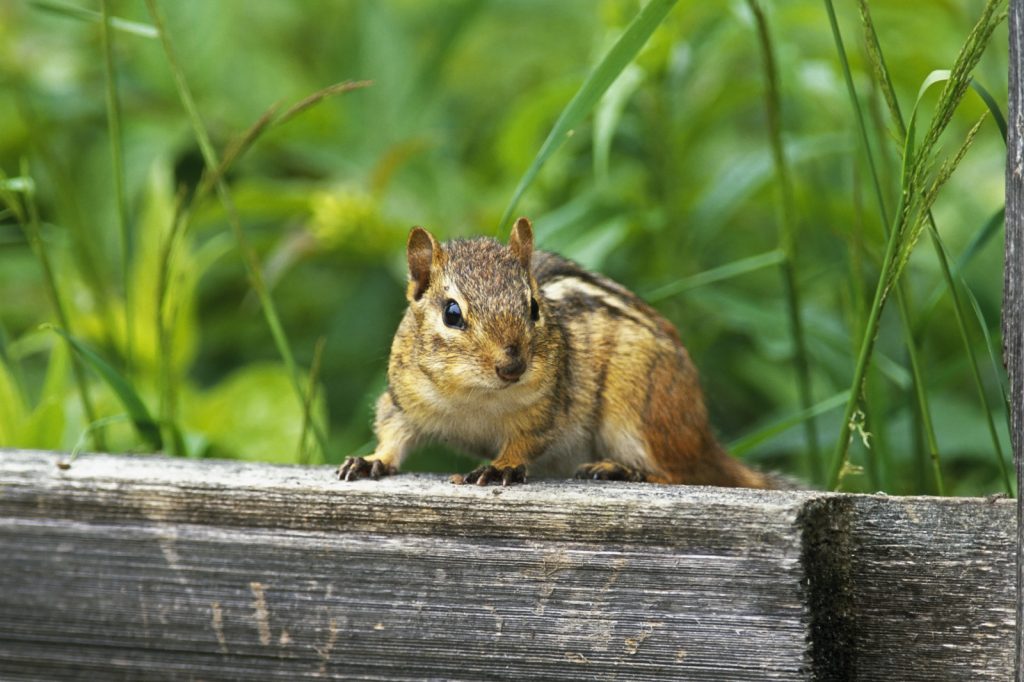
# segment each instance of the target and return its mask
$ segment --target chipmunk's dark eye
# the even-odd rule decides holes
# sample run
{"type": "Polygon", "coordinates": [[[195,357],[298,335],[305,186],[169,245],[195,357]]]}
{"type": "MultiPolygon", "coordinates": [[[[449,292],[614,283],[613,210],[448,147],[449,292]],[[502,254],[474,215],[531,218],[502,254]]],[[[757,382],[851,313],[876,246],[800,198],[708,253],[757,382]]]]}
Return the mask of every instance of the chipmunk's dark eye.
{"type": "Polygon", "coordinates": [[[531,297],[530,306],[530,314],[531,320],[535,322],[539,320],[539,307],[538,303],[535,298],[531,297]]]}
{"type": "Polygon", "coordinates": [[[465,323],[460,306],[453,300],[449,299],[444,305],[443,312],[443,319],[445,324],[449,327],[460,329],[465,329],[465,323]]]}

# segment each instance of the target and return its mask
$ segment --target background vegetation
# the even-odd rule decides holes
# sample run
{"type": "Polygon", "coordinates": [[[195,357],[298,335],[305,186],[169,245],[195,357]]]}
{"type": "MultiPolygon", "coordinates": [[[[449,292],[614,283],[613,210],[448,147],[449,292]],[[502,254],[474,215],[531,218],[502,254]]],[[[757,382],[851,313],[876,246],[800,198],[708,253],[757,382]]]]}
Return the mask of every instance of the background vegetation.
{"type": "MultiPolygon", "coordinates": [[[[189,456],[331,463],[372,450],[371,407],[381,389],[390,340],[403,309],[404,239],[414,223],[447,237],[508,232],[501,222],[514,190],[565,107],[644,5],[636,0],[340,0],[306,3],[90,1],[70,3],[0,2],[0,447],[166,451],[189,456]],[[300,111],[283,112],[326,85],[366,79],[373,85],[327,95],[300,111]],[[238,145],[253,133],[220,182],[210,171],[238,145]],[[103,12],[119,18],[104,31],[103,12]]],[[[937,83],[920,100],[915,148],[904,145],[919,89],[933,70],[951,68],[986,4],[980,0],[873,1],[869,8],[888,70],[876,68],[856,2],[836,7],[850,71],[844,71],[825,2],[678,3],[598,102],[541,169],[514,212],[533,217],[540,242],[645,294],[678,326],[701,373],[714,422],[724,442],[749,461],[826,485],[833,469],[844,489],[981,494],[1005,491],[1009,450],[999,350],[1004,143],[991,111],[1006,110],[1006,23],[980,39],[975,79],[991,93],[991,106],[969,91],[928,149],[926,131],[954,96],[937,83]],[[883,310],[863,399],[847,400],[857,359],[870,332],[870,308],[908,175],[901,161],[921,152],[924,190],[981,118],[986,116],[968,153],[934,199],[933,214],[959,295],[951,298],[937,253],[924,235],[902,273],[900,299],[883,310]],[[885,97],[887,76],[905,121],[898,124],[885,97]],[[865,126],[858,125],[846,80],[850,75],[865,126]],[[848,462],[837,446],[851,432],[848,462]]],[[[415,455],[409,467],[450,471],[471,466],[452,453],[432,449],[415,455]]]]}

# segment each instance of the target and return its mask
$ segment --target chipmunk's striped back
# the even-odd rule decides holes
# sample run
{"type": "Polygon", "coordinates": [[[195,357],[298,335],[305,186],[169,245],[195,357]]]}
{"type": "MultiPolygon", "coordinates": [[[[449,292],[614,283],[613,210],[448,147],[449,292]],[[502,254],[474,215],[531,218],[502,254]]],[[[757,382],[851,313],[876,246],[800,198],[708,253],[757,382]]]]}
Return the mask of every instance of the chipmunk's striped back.
{"type": "Polygon", "coordinates": [[[609,278],[588,271],[556,254],[537,252],[531,266],[542,296],[564,328],[573,372],[572,411],[590,437],[589,449],[592,472],[600,477],[611,469],[610,460],[653,482],[769,487],[767,479],[739,464],[722,451],[709,426],[697,374],[674,326],[635,294],[609,278]]]}

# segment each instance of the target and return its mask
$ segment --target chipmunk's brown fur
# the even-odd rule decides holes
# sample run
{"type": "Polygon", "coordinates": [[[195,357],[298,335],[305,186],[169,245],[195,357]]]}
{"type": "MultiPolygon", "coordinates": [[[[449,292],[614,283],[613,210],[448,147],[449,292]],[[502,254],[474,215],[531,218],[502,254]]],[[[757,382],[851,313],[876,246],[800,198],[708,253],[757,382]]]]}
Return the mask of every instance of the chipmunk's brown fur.
{"type": "Polygon", "coordinates": [[[347,459],[338,472],[344,480],[395,473],[407,453],[419,443],[439,440],[493,461],[466,476],[466,482],[523,482],[527,471],[656,482],[773,488],[771,478],[745,467],[722,450],[711,431],[696,371],[674,327],[651,307],[622,286],[551,253],[534,252],[532,227],[524,217],[516,222],[508,246],[487,238],[440,243],[426,230],[414,227],[408,240],[408,308],[394,337],[388,371],[388,389],[378,401],[375,428],[379,443],[373,455],[347,459]],[[454,315],[453,300],[462,316],[454,315]]]}

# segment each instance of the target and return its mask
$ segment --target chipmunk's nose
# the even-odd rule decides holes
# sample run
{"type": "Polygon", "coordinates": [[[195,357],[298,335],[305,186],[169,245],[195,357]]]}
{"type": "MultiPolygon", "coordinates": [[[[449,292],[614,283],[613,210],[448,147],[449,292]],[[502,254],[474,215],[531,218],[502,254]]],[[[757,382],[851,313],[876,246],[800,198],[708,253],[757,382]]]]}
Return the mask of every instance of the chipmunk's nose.
{"type": "Polygon", "coordinates": [[[526,363],[522,357],[518,344],[512,344],[505,347],[506,361],[495,365],[495,369],[497,374],[502,380],[510,383],[518,381],[526,369],[526,363]]]}

